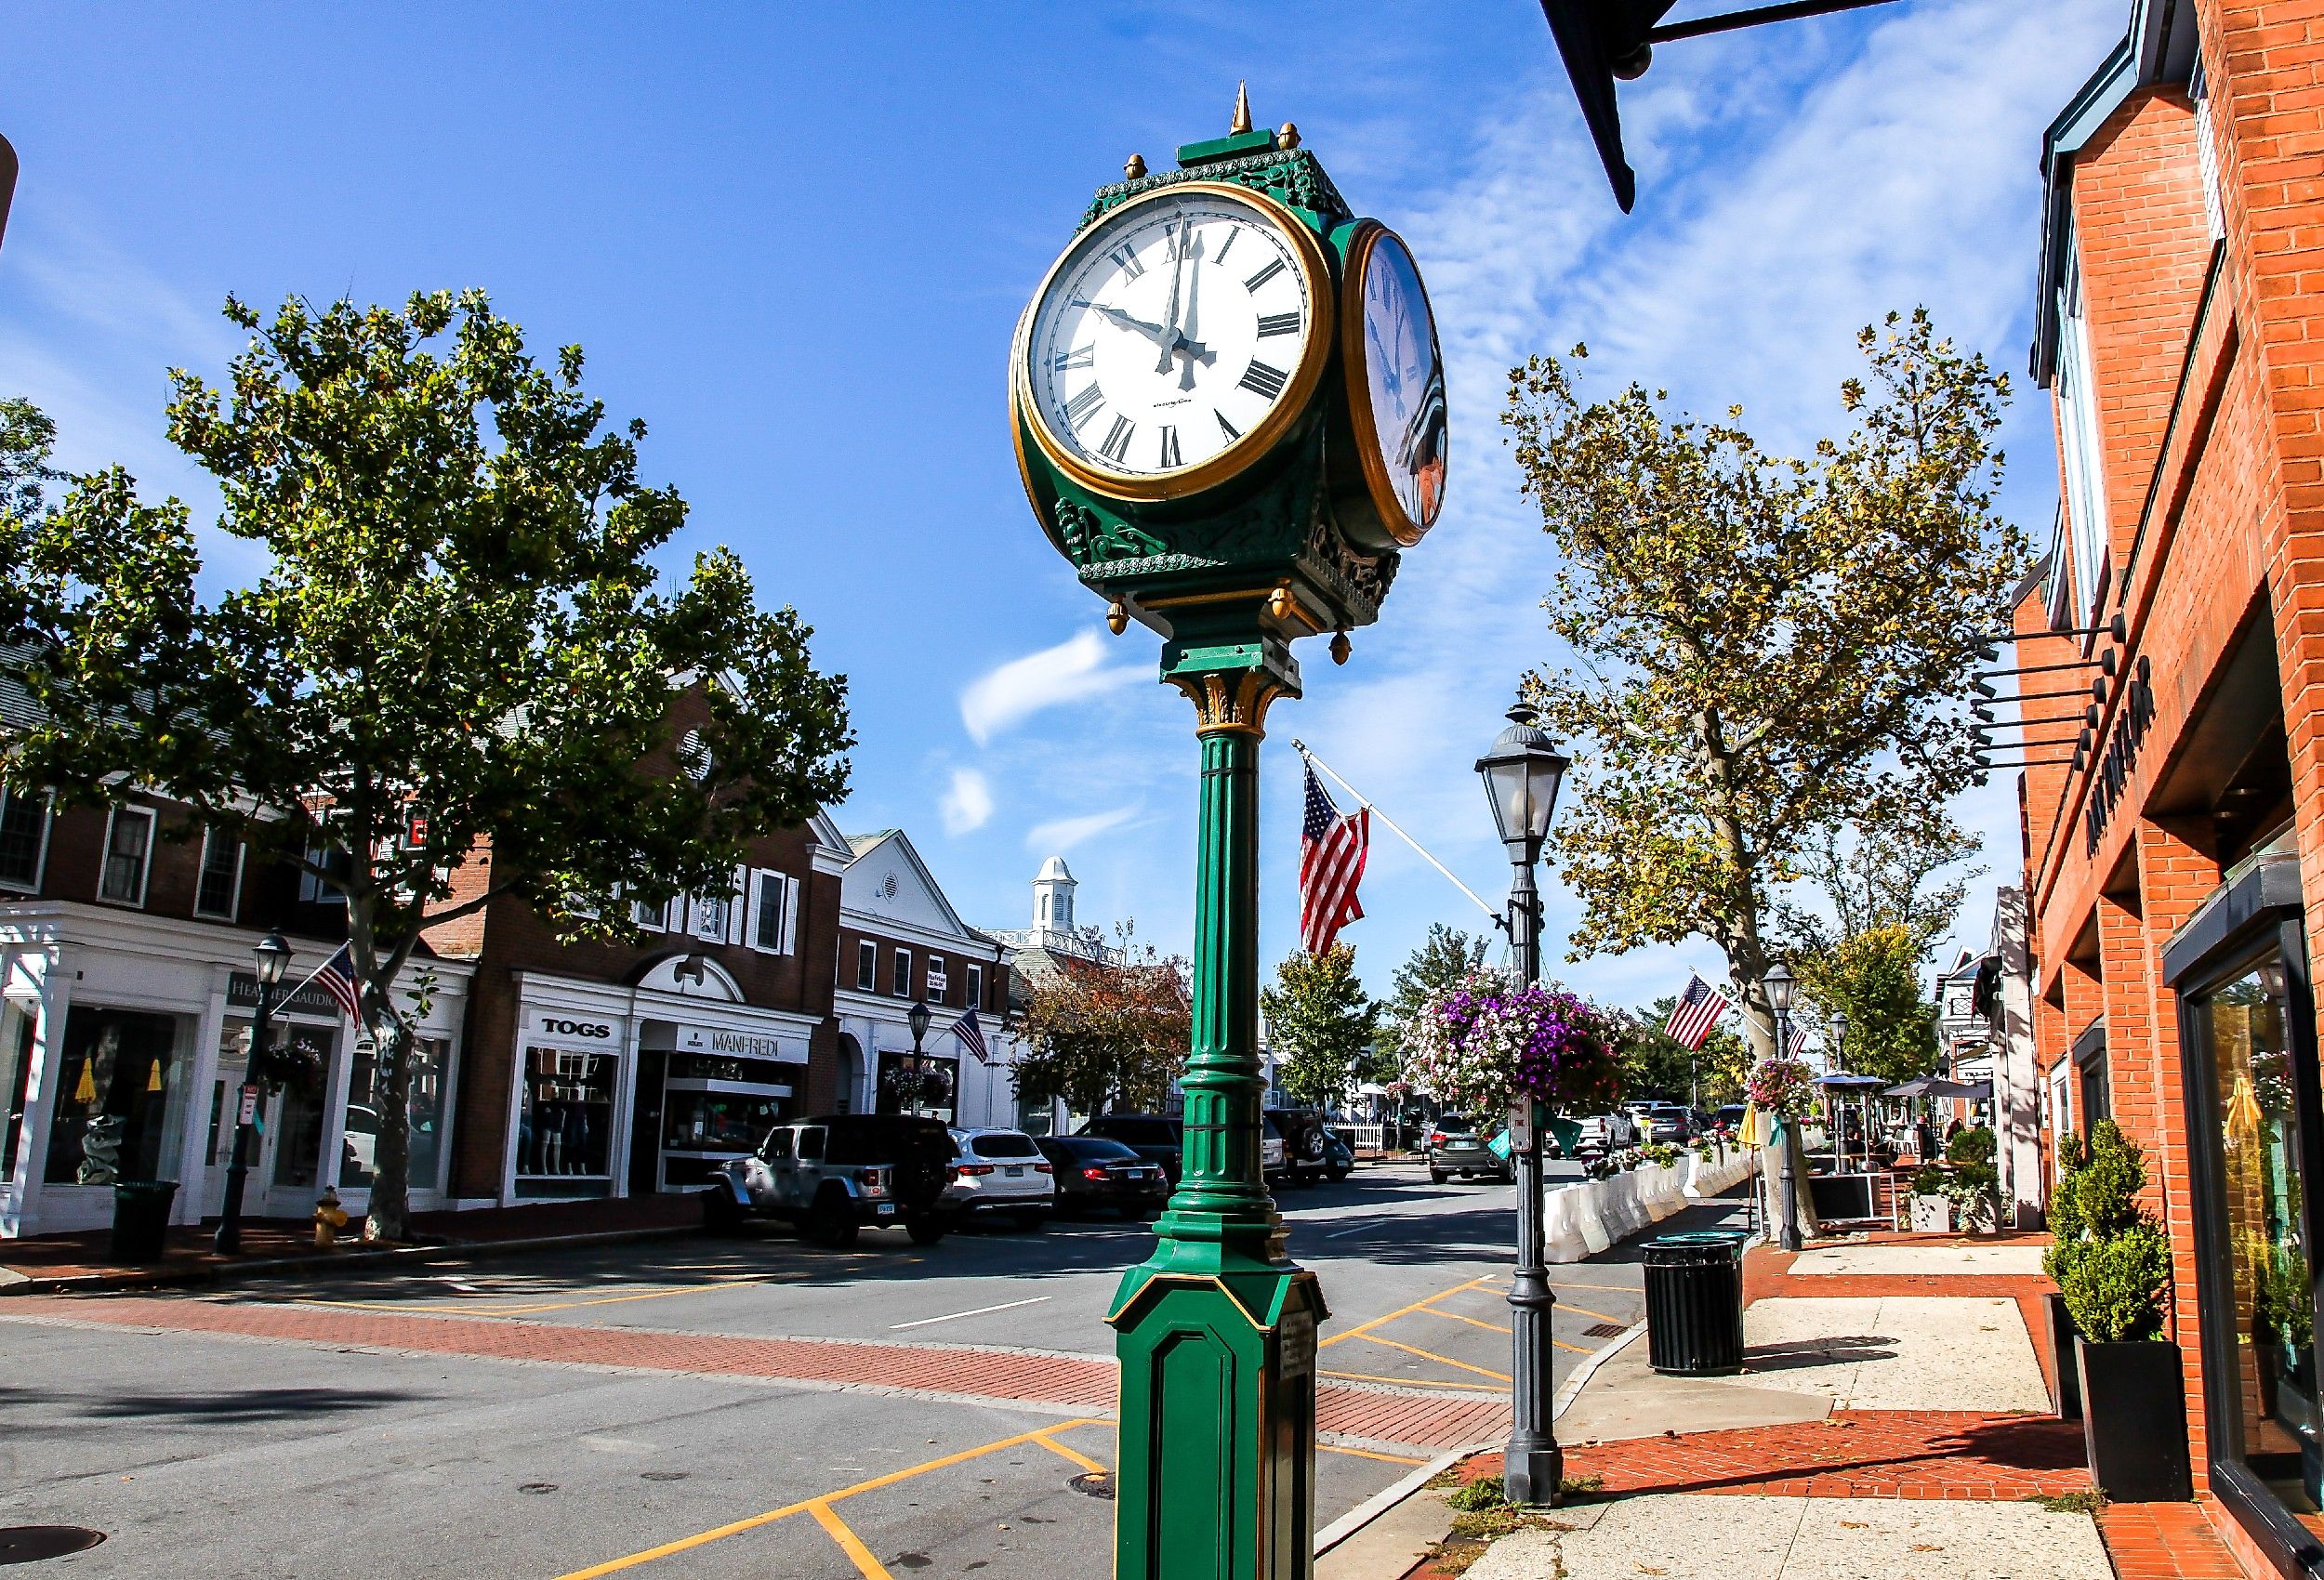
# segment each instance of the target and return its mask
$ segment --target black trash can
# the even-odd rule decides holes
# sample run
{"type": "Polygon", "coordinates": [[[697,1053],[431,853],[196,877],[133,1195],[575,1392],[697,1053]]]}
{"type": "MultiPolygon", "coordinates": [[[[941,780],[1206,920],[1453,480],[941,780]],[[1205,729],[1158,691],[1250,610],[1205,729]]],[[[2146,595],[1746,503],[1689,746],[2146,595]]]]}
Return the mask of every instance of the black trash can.
{"type": "Polygon", "coordinates": [[[1743,1360],[1740,1236],[1707,1231],[1663,1236],[1647,1242],[1644,1248],[1644,1272],[1650,1363],[1657,1372],[1684,1375],[1723,1375],[1741,1371],[1743,1360]]]}
{"type": "Polygon", "coordinates": [[[141,1264],[162,1260],[174,1197],[178,1187],[177,1181],[117,1181],[114,1186],[114,1208],[109,1258],[116,1264],[141,1264]]]}

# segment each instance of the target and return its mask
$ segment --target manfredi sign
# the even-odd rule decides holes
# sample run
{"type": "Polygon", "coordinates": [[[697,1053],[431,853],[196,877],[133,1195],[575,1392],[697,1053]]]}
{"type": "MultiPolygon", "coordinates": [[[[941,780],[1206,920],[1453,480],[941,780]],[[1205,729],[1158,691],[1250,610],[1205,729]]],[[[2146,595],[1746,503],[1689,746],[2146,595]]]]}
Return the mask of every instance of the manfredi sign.
{"type": "Polygon", "coordinates": [[[808,1055],[803,1041],[793,1039],[787,1041],[772,1034],[735,1030],[684,1026],[677,1033],[676,1047],[679,1051],[805,1062],[808,1055]]]}

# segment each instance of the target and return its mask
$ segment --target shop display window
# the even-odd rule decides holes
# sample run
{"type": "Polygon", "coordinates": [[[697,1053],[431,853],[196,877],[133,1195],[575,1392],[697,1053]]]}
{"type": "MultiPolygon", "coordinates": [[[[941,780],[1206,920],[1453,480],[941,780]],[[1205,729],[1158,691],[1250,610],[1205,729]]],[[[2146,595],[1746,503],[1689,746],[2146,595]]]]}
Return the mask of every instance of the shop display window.
{"type": "Polygon", "coordinates": [[[526,1054],[520,1104],[517,1163],[517,1194],[529,1196],[606,1194],[610,1189],[612,1129],[618,1058],[610,1054],[529,1047],[526,1054]]]}
{"type": "Polygon", "coordinates": [[[270,1041],[285,1055],[274,1064],[281,1082],[275,1115],[276,1134],[272,1141],[273,1185],[306,1192],[317,1186],[326,1100],[336,1034],[331,1027],[277,1021],[270,1026],[270,1041]]]}
{"type": "MultiPolygon", "coordinates": [[[[434,1191],[441,1187],[450,1043],[441,1038],[415,1038],[411,1050],[412,1065],[408,1095],[408,1183],[414,1191],[434,1191]]],[[[359,1047],[352,1059],[342,1138],[339,1188],[370,1188],[376,1178],[380,1113],[376,1060],[359,1047]]]]}
{"type": "Polygon", "coordinates": [[[14,1178],[22,1132],[32,1064],[33,1047],[39,1021],[39,1008],[33,1003],[0,1002],[0,1183],[14,1178]]]}
{"type": "Polygon", "coordinates": [[[174,1173],[184,1100],[184,1063],[176,1051],[178,1023],[173,1017],[75,1006],[67,1014],[63,1051],[52,1103],[44,1179],[46,1183],[108,1186],[123,1180],[150,1180],[174,1173]]]}
{"type": "Polygon", "coordinates": [[[956,1123],[958,1060],[951,1058],[884,1052],[879,1055],[878,1112],[940,1118],[948,1124],[956,1123]]]}
{"type": "Polygon", "coordinates": [[[707,1183],[720,1161],[755,1151],[772,1128],[788,1117],[791,1068],[769,1060],[680,1053],[670,1056],[666,1075],[661,1136],[662,1166],[659,1188],[672,1191],[707,1183]]]}
{"type": "Polygon", "coordinates": [[[2210,993],[2198,1009],[2216,1103],[2212,1118],[2221,1189],[2212,1205],[2212,1229],[2226,1252],[2233,1294],[2237,1450],[2243,1463],[2288,1509],[2313,1523],[2324,1495],[2324,1454],[2319,1454],[2313,1249],[2308,1237],[2306,1165],[2295,1073],[2287,1032],[2281,966],[2270,960],[2255,966],[2210,993]]]}

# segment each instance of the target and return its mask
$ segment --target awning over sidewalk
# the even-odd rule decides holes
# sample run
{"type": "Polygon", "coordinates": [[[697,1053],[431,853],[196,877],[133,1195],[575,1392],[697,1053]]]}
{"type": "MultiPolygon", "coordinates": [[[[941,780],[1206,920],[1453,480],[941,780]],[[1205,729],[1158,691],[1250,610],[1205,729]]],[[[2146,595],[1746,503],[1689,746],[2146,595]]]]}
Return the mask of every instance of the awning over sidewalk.
{"type": "Polygon", "coordinates": [[[1882,1096],[1896,1099],[1916,1099],[1924,1098],[1977,1100],[1988,1100],[1991,1091],[1990,1083],[1965,1084],[1933,1076],[1923,1076],[1886,1089],[1882,1096]]]}

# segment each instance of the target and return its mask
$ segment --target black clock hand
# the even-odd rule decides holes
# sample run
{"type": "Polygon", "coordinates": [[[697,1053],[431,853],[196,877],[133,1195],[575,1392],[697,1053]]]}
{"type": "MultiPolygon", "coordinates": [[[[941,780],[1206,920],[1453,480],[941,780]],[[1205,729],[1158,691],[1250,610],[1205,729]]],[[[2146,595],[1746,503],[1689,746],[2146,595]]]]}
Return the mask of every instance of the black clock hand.
{"type": "Polygon", "coordinates": [[[1182,364],[1179,387],[1182,392],[1194,389],[1194,367],[1197,360],[1208,364],[1216,356],[1188,334],[1196,324],[1200,271],[1201,242],[1198,235],[1193,239],[1190,262],[1195,265],[1186,296],[1184,323],[1164,357],[1163,368],[1167,370],[1169,355],[1174,350],[1183,354],[1187,360],[1182,364]]]}
{"type": "Polygon", "coordinates": [[[1169,250],[1172,271],[1172,281],[1163,338],[1159,341],[1160,350],[1155,369],[1158,374],[1169,371],[1171,354],[1179,339],[1179,309],[1184,270],[1184,254],[1187,249],[1187,220],[1182,217],[1168,231],[1169,250]]]}
{"type": "Polygon", "coordinates": [[[1102,304],[1089,303],[1089,308],[1117,326],[1137,331],[1160,345],[1168,341],[1170,334],[1161,326],[1134,318],[1121,309],[1102,304]]]}

